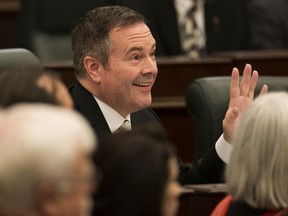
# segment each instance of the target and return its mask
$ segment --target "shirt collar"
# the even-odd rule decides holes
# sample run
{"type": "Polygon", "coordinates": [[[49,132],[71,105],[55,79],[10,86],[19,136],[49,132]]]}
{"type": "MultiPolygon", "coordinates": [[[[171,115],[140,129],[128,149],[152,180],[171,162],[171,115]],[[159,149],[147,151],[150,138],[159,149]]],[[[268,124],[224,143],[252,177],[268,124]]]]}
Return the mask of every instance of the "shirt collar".
{"type": "Polygon", "coordinates": [[[129,113],[126,117],[127,118],[125,118],[118,113],[118,112],[108,105],[93,95],[94,98],[97,102],[107,123],[112,133],[116,131],[122,124],[125,121],[123,120],[127,120],[130,122],[131,122],[131,118],[129,113]]]}

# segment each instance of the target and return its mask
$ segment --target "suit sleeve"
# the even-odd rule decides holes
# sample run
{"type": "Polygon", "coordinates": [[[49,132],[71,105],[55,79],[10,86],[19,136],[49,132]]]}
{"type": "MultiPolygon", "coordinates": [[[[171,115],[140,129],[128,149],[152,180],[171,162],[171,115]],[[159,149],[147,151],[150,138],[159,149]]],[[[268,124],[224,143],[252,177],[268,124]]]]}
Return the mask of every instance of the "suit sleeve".
{"type": "Polygon", "coordinates": [[[180,167],[179,180],[180,184],[193,184],[214,183],[220,183],[224,182],[223,176],[224,164],[224,163],[219,157],[214,146],[205,154],[205,155],[194,164],[191,166],[185,165],[182,160],[178,157],[179,169],[180,167]]]}
{"type": "MultiPolygon", "coordinates": [[[[216,151],[215,146],[213,146],[205,155],[192,166],[189,166],[183,163],[182,159],[178,156],[176,156],[178,161],[179,167],[179,176],[178,181],[179,179],[180,184],[190,184],[213,183],[218,183],[223,182],[223,172],[224,162],[221,160],[216,151]]],[[[141,111],[141,118],[145,118],[147,122],[149,120],[155,124],[163,130],[163,126],[160,120],[156,114],[150,109],[146,109],[141,111]]],[[[139,118],[137,122],[143,122],[139,118]]],[[[164,130],[163,132],[164,136],[167,138],[164,130]]]]}

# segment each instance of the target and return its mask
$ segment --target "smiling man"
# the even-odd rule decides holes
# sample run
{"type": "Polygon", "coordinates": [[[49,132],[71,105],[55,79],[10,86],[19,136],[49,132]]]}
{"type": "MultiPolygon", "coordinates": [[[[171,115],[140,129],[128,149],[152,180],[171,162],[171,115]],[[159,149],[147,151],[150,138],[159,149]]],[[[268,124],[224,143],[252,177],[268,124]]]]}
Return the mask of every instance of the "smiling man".
{"type": "MultiPolygon", "coordinates": [[[[124,122],[129,124],[132,129],[146,125],[161,129],[164,135],[163,127],[158,117],[149,107],[152,101],[151,90],[158,73],[155,57],[156,42],[147,25],[144,16],[126,7],[118,6],[109,6],[96,8],[86,13],[78,22],[72,32],[72,46],[75,74],[78,82],[71,86],[70,90],[74,103],[74,107],[87,118],[100,139],[118,130],[124,122]]],[[[241,83],[239,86],[239,72],[235,67],[232,74],[230,107],[226,115],[224,123],[224,139],[229,142],[238,121],[237,117],[252,100],[259,73],[252,71],[251,65],[246,65],[241,83]]],[[[220,150],[226,152],[227,144],[229,149],[230,144],[218,142],[216,148],[212,148],[200,161],[191,167],[187,166],[178,158],[180,171],[179,180],[181,184],[220,182],[222,178],[223,158],[230,157],[221,155],[220,150]]],[[[218,141],[224,141],[222,135],[218,141]]]]}
{"type": "Polygon", "coordinates": [[[156,43],[149,29],[145,23],[145,18],[141,15],[134,11],[125,7],[113,6],[93,9],[81,18],[72,32],[72,43],[73,57],[76,77],[79,82],[70,87],[70,91],[75,104],[75,108],[87,117],[96,132],[100,137],[115,132],[122,124],[126,119],[133,126],[145,124],[151,124],[161,128],[162,126],[158,118],[151,109],[144,109],[150,106],[152,101],[151,90],[157,75],[158,71],[155,58],[156,43]]]}

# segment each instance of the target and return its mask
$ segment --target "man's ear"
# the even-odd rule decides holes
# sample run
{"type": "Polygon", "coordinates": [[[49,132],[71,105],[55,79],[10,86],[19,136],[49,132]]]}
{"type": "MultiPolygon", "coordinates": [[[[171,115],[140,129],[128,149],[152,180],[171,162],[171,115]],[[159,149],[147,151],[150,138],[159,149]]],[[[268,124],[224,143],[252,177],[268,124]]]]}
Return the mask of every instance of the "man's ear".
{"type": "Polygon", "coordinates": [[[83,61],[84,66],[87,72],[87,73],[92,80],[96,82],[100,82],[101,80],[101,71],[103,67],[101,63],[95,58],[90,56],[86,56],[83,61]]]}

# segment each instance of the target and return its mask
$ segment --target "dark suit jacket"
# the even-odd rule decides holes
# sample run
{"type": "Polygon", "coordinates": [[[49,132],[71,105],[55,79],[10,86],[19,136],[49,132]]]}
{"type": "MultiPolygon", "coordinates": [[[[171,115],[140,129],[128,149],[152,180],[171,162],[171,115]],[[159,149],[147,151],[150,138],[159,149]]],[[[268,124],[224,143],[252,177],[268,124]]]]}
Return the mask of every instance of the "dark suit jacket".
{"type": "Polygon", "coordinates": [[[288,49],[288,0],[251,0],[249,6],[250,31],[251,33],[251,47],[255,49],[288,49]]]}
{"type": "MultiPolygon", "coordinates": [[[[207,42],[207,49],[208,53],[215,51],[242,50],[246,49],[249,35],[248,30],[246,10],[246,0],[205,0],[205,22],[207,42]]],[[[157,48],[156,55],[179,55],[184,54],[180,44],[180,40],[177,21],[176,12],[174,5],[174,0],[115,0],[110,0],[111,4],[125,5],[143,14],[148,19],[148,24],[157,44],[157,48]]]]}
{"type": "MultiPolygon", "coordinates": [[[[178,159],[180,170],[179,181],[181,184],[202,183],[214,183],[222,181],[222,177],[223,163],[217,154],[214,147],[200,160],[192,167],[186,166],[179,157],[178,159]]],[[[69,90],[74,102],[75,109],[82,113],[90,123],[99,139],[100,139],[107,135],[111,134],[109,127],[98,105],[92,94],[85,89],[80,83],[76,83],[69,88],[69,90]]],[[[164,134],[163,126],[161,122],[155,113],[149,108],[132,113],[131,116],[131,120],[132,128],[146,124],[151,124],[155,127],[160,127],[164,134]]]]}

